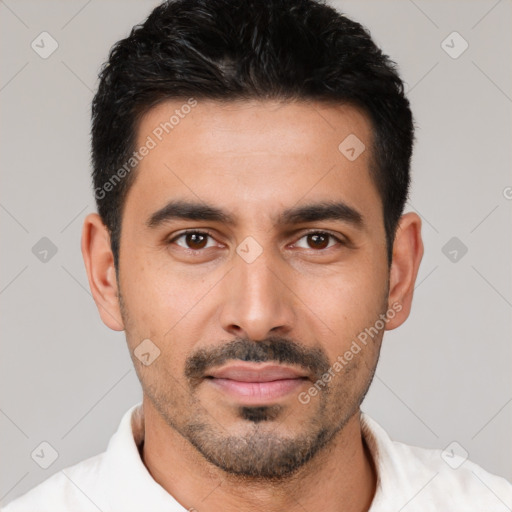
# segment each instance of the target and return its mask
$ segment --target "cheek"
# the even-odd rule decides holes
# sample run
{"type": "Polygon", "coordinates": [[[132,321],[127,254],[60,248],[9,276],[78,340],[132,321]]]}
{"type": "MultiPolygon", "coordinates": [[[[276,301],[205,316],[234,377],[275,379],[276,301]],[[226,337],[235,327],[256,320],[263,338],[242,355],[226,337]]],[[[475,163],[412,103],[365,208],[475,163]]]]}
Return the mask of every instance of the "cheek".
{"type": "Polygon", "coordinates": [[[160,320],[167,321],[174,316],[174,310],[178,311],[187,302],[187,298],[190,288],[185,285],[185,280],[179,273],[173,272],[170,265],[163,265],[153,256],[144,252],[138,254],[133,252],[121,258],[120,275],[123,298],[132,319],[138,323],[145,323],[149,326],[157,326],[160,320]]]}
{"type": "MultiPolygon", "coordinates": [[[[171,368],[174,375],[181,375],[186,359],[196,342],[202,338],[201,327],[204,320],[205,293],[215,284],[204,278],[195,278],[168,265],[153,264],[148,257],[145,263],[133,259],[129,271],[121,277],[123,300],[129,321],[125,322],[127,339],[132,352],[142,340],[149,338],[160,350],[159,358],[152,366],[151,375],[160,374],[161,379],[166,368],[171,368]]],[[[152,379],[150,375],[144,374],[146,379],[152,379]]]]}
{"type": "Polygon", "coordinates": [[[317,317],[316,324],[320,320],[325,324],[329,337],[334,337],[341,340],[358,333],[357,331],[373,324],[385,305],[386,291],[386,275],[374,265],[362,265],[358,268],[352,266],[340,269],[319,281],[312,282],[304,281],[300,287],[299,296],[304,298],[305,303],[317,317]]]}

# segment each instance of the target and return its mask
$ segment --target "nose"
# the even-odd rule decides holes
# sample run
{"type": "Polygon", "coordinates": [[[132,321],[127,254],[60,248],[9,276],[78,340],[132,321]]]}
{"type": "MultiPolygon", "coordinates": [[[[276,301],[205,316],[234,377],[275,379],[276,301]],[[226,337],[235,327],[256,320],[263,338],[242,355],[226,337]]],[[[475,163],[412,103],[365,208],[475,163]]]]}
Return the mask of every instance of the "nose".
{"type": "Polygon", "coordinates": [[[273,259],[264,251],[255,261],[248,263],[237,256],[234,263],[234,267],[223,283],[223,301],[220,319],[224,330],[230,334],[256,341],[262,340],[271,335],[284,335],[291,331],[295,321],[294,300],[294,294],[287,280],[287,273],[276,257],[273,259]]]}

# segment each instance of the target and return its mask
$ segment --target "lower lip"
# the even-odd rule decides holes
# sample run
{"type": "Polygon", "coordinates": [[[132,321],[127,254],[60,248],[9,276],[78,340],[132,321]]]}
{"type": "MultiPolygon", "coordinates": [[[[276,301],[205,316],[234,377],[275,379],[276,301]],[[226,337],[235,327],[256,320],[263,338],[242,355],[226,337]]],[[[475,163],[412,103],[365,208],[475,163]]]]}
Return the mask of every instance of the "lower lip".
{"type": "Polygon", "coordinates": [[[295,391],[304,385],[305,379],[285,379],[266,382],[249,382],[237,381],[229,379],[216,378],[206,379],[221,390],[237,399],[242,399],[244,402],[253,404],[258,403],[270,402],[276,399],[286,396],[295,391]]]}

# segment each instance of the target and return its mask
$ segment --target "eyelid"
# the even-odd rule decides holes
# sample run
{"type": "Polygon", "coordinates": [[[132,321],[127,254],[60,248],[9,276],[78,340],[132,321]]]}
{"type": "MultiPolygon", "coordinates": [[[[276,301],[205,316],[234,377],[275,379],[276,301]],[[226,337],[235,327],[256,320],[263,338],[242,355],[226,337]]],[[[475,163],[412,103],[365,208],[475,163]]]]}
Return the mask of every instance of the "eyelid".
{"type": "Polygon", "coordinates": [[[170,242],[184,235],[191,233],[206,234],[210,236],[213,236],[211,231],[207,229],[199,228],[201,229],[195,228],[188,228],[190,229],[185,229],[173,234],[166,238],[170,242]]]}

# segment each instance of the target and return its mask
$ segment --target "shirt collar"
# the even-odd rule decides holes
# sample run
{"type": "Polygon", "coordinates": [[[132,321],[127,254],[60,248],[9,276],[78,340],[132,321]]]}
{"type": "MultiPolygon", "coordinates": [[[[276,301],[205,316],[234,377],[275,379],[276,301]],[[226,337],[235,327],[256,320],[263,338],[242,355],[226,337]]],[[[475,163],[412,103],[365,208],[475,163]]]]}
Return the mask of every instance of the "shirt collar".
{"type": "Polygon", "coordinates": [[[139,447],[144,437],[144,421],[141,404],[139,403],[128,410],[124,415],[117,431],[111,439],[106,452],[103,479],[108,502],[113,511],[136,512],[143,510],[149,510],[156,512],[179,512],[186,511],[162,486],[155,481],[144,464],[140,456],[139,447]]]}
{"type": "Polygon", "coordinates": [[[397,510],[402,507],[409,500],[414,491],[410,488],[410,479],[399,455],[396,448],[396,443],[392,440],[384,429],[373,419],[363,412],[361,414],[361,427],[362,435],[367,445],[371,455],[377,475],[377,480],[376,491],[372,503],[368,512],[375,512],[397,506],[397,510]]]}

